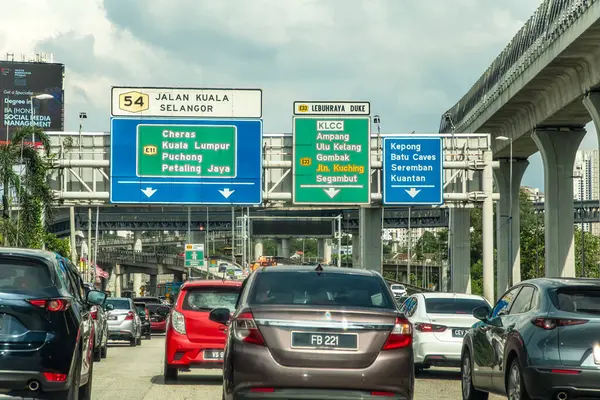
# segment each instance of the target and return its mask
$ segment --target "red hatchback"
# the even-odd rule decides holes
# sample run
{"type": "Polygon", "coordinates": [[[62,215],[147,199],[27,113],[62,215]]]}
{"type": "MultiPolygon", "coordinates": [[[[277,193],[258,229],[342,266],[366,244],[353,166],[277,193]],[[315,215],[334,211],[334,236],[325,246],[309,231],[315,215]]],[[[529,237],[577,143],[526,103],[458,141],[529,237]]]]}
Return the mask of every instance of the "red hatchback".
{"type": "Polygon", "coordinates": [[[171,313],[166,329],[166,349],[164,371],[165,382],[175,381],[179,370],[188,370],[192,368],[222,368],[223,362],[223,354],[227,333],[227,326],[209,320],[210,311],[217,308],[227,308],[233,311],[235,307],[242,285],[241,281],[199,280],[184,283],[181,287],[179,295],[171,313]]]}

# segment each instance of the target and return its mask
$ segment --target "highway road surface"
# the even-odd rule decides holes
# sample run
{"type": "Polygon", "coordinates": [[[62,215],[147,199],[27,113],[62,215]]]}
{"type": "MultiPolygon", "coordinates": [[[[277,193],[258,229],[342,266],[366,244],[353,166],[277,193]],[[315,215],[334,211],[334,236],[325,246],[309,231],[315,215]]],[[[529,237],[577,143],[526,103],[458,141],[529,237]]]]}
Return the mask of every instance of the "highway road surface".
{"type": "MultiPolygon", "coordinates": [[[[179,382],[175,384],[165,385],[163,381],[164,343],[164,336],[155,334],[150,341],[144,340],[142,346],[133,348],[127,344],[111,343],[108,353],[108,357],[94,366],[93,400],[113,400],[117,399],[140,400],[183,400],[188,399],[221,400],[221,374],[217,371],[199,371],[191,373],[180,373],[179,382]]],[[[450,369],[433,369],[417,375],[415,400],[447,399],[456,400],[461,398],[460,377],[458,370],[450,369]]],[[[502,399],[502,397],[490,396],[490,400],[502,399]]]]}

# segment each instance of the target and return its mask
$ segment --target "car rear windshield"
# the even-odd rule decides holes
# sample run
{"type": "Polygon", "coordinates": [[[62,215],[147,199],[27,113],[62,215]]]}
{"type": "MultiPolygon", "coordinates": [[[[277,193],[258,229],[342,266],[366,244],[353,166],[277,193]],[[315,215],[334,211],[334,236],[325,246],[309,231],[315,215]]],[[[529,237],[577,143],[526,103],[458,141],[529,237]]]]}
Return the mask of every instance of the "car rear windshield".
{"type": "Polygon", "coordinates": [[[227,308],[231,311],[234,311],[241,287],[204,287],[202,288],[193,288],[187,289],[183,300],[182,307],[183,310],[192,311],[209,311],[216,308],[227,308]]]}
{"type": "Polygon", "coordinates": [[[553,303],[556,308],[562,311],[577,313],[596,314],[600,314],[600,288],[578,288],[573,287],[569,288],[561,288],[551,292],[550,296],[553,303]]]}
{"type": "Polygon", "coordinates": [[[114,309],[119,310],[130,310],[130,304],[128,300],[118,299],[110,299],[110,298],[106,300],[106,304],[110,304],[113,305],[114,309]]]}
{"type": "Polygon", "coordinates": [[[24,291],[34,291],[49,287],[53,285],[48,266],[42,262],[32,259],[22,259],[6,257],[0,257],[0,290],[5,291],[11,290],[24,291]]]}
{"type": "Polygon", "coordinates": [[[467,314],[472,315],[473,309],[484,306],[489,310],[491,309],[488,303],[483,300],[475,299],[440,298],[425,298],[425,308],[427,313],[432,314],[467,314]]]}
{"type": "Polygon", "coordinates": [[[394,290],[403,290],[406,288],[402,285],[392,285],[391,288],[392,290],[396,289],[394,290]]]}
{"type": "Polygon", "coordinates": [[[323,272],[319,274],[312,271],[288,271],[276,272],[260,273],[256,278],[249,300],[250,305],[270,304],[275,305],[323,305],[391,309],[395,309],[395,303],[389,293],[384,280],[379,276],[339,273],[333,273],[323,272]]]}
{"type": "Polygon", "coordinates": [[[170,306],[171,305],[153,304],[146,304],[146,308],[148,309],[150,313],[156,313],[156,310],[160,307],[165,307],[169,308],[170,306]]]}

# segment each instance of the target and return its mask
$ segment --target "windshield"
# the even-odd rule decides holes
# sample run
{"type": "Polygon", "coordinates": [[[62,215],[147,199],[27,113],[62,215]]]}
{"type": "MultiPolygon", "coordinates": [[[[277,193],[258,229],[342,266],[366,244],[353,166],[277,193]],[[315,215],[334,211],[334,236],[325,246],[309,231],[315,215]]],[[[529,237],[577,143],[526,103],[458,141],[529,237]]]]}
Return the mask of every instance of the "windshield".
{"type": "Polygon", "coordinates": [[[240,292],[240,287],[206,287],[202,288],[187,289],[182,306],[183,310],[192,311],[209,311],[216,308],[227,308],[233,312],[240,292]]]}
{"type": "Polygon", "coordinates": [[[392,285],[391,288],[393,290],[403,290],[406,288],[402,285],[392,285]]]}
{"type": "Polygon", "coordinates": [[[572,288],[562,288],[555,291],[550,296],[553,303],[556,308],[562,311],[575,313],[596,314],[600,314],[600,288],[572,288]]]}
{"type": "Polygon", "coordinates": [[[130,304],[128,300],[120,299],[110,299],[110,298],[106,300],[106,304],[110,304],[113,305],[114,309],[117,310],[130,310],[130,304]]]}
{"type": "Polygon", "coordinates": [[[160,304],[161,302],[162,301],[158,298],[152,297],[138,297],[134,299],[136,301],[143,302],[147,304],[151,303],[152,304],[160,304]]]}
{"type": "Polygon", "coordinates": [[[378,276],[347,273],[329,273],[325,272],[318,274],[312,271],[284,271],[278,272],[260,273],[256,278],[249,301],[250,305],[268,304],[283,305],[324,305],[375,308],[395,309],[395,303],[389,293],[384,280],[378,276]]]}
{"type": "Polygon", "coordinates": [[[481,299],[470,299],[448,298],[425,298],[425,304],[426,312],[432,314],[465,314],[472,315],[473,309],[484,306],[491,312],[491,308],[485,300],[481,299]]]}

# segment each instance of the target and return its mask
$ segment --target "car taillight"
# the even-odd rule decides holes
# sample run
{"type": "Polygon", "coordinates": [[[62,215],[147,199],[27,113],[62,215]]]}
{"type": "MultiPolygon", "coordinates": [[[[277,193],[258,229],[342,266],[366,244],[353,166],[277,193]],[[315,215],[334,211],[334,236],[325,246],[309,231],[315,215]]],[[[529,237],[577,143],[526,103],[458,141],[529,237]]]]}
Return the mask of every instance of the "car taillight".
{"type": "Polygon", "coordinates": [[[234,324],[234,330],[236,337],[246,343],[254,344],[258,345],[265,346],[264,340],[254,320],[252,312],[246,312],[241,314],[235,319],[234,324]]]}
{"type": "Polygon", "coordinates": [[[44,372],[43,375],[48,382],[65,382],[67,379],[67,375],[65,374],[58,373],[44,372]]]}
{"type": "Polygon", "coordinates": [[[397,395],[396,394],[392,392],[374,391],[375,392],[371,392],[371,396],[389,397],[393,397],[397,395]]]}
{"type": "Polygon", "coordinates": [[[446,326],[433,324],[425,323],[416,323],[415,325],[415,329],[421,332],[444,332],[447,328],[446,326]]]}
{"type": "Polygon", "coordinates": [[[26,301],[30,303],[30,304],[39,308],[44,308],[51,312],[58,312],[67,310],[69,306],[69,301],[65,299],[30,299],[26,301]]]}
{"type": "Polygon", "coordinates": [[[274,393],[274,388],[251,388],[250,391],[252,393],[274,393]]]}
{"type": "Polygon", "coordinates": [[[171,322],[174,330],[178,333],[184,335],[186,334],[186,331],[185,318],[183,314],[175,310],[172,311],[171,322]]]}
{"type": "Polygon", "coordinates": [[[149,320],[150,318],[150,317],[148,309],[145,309],[145,311],[146,319],[149,320]]]}
{"type": "Polygon", "coordinates": [[[125,318],[125,320],[133,320],[134,318],[134,313],[131,311],[129,311],[125,318]]]}
{"type": "Polygon", "coordinates": [[[98,312],[96,307],[94,307],[91,312],[91,317],[93,320],[97,320],[98,312]]]}
{"type": "Polygon", "coordinates": [[[536,318],[532,319],[532,323],[537,326],[543,329],[548,330],[552,330],[560,326],[564,326],[579,325],[584,324],[588,322],[588,320],[582,319],[573,319],[551,318],[536,318]]]}
{"type": "Polygon", "coordinates": [[[388,350],[409,347],[412,343],[412,325],[407,319],[398,317],[392,330],[388,337],[386,342],[383,347],[383,350],[388,350]]]}

